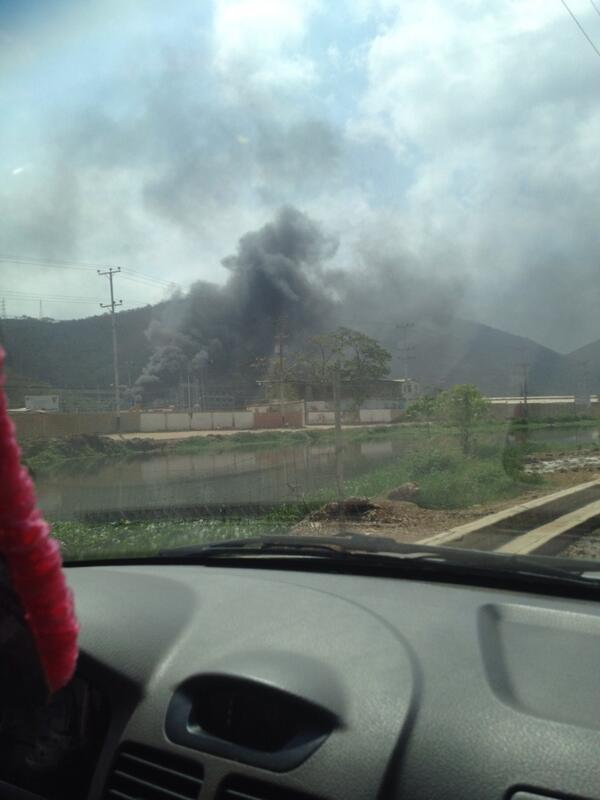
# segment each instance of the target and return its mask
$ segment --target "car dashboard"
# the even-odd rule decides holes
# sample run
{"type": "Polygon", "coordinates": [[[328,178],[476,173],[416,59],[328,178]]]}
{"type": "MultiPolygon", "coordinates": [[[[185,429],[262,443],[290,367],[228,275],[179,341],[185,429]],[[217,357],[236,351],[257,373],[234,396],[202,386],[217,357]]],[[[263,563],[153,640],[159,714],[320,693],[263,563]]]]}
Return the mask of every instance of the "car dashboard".
{"type": "Polygon", "coordinates": [[[560,798],[600,798],[600,609],[595,601],[436,581],[279,568],[138,563],[101,566],[75,566],[67,570],[81,622],[81,656],[76,680],[20,734],[20,751],[6,747],[0,797],[32,797],[4,787],[20,786],[40,797],[80,800],[280,800],[366,800],[370,798],[452,800],[560,798]]]}

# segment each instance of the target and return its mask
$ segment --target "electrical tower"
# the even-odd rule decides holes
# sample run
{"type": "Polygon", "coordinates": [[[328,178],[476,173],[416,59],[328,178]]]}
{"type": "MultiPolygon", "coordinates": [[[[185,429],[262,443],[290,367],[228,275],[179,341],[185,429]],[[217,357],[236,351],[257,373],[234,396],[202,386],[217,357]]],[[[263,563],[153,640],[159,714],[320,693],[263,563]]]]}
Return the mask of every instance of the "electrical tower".
{"type": "Polygon", "coordinates": [[[100,308],[106,308],[110,309],[112,332],[113,358],[113,368],[115,408],[119,427],[120,413],[120,401],[119,380],[118,357],[116,322],[115,308],[122,305],[122,300],[115,301],[114,297],[113,276],[121,271],[120,267],[116,268],[110,268],[106,271],[96,270],[100,276],[107,276],[109,280],[110,294],[110,303],[106,304],[100,304],[100,308]]]}

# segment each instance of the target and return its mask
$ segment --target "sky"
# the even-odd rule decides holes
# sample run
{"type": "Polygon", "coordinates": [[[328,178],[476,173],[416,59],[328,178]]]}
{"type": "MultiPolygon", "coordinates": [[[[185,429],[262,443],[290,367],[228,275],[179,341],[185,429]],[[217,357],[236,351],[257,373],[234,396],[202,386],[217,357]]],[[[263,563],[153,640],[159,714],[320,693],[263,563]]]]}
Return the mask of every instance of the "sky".
{"type": "MultiPolygon", "coordinates": [[[[330,267],[368,275],[370,259],[415,270],[433,294],[451,282],[454,312],[567,352],[600,337],[600,195],[600,59],[560,0],[212,0],[0,0],[0,296],[7,316],[40,315],[61,319],[100,313],[99,303],[108,301],[108,282],[95,269],[120,265],[114,287],[125,308],[157,302],[199,280],[225,283],[229,271],[222,261],[236,252],[239,238],[271,221],[284,205],[299,209],[338,241],[330,267]]],[[[585,0],[568,0],[568,6],[600,51],[600,4],[585,0]]]]}

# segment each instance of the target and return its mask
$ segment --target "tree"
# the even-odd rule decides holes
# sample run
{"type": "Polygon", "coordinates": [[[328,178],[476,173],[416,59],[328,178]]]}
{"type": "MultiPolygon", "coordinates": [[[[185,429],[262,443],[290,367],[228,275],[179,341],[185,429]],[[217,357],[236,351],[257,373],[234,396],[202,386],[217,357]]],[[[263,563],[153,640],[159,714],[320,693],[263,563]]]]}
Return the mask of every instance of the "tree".
{"type": "Polygon", "coordinates": [[[436,415],[437,409],[437,397],[430,395],[425,395],[411,404],[407,411],[407,417],[414,420],[424,420],[428,421],[433,419],[436,415]]]}
{"type": "Polygon", "coordinates": [[[454,386],[451,390],[442,392],[436,399],[436,415],[443,423],[458,427],[462,450],[465,455],[469,454],[471,450],[474,425],[488,417],[489,409],[489,404],[476,386],[468,384],[454,386]]]}
{"type": "Polygon", "coordinates": [[[306,349],[297,359],[294,370],[298,378],[317,385],[331,385],[337,376],[339,381],[350,385],[355,405],[359,407],[368,394],[372,382],[384,378],[390,371],[391,354],[374,339],[360,332],[344,327],[339,327],[336,331],[312,337],[306,349]]]}

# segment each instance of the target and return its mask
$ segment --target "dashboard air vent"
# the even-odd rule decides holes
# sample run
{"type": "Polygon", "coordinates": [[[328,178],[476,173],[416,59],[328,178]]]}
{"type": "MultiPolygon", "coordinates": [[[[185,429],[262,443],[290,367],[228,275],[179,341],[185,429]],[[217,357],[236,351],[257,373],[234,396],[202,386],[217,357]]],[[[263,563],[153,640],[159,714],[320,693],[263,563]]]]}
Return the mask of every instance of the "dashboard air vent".
{"type": "Polygon", "coordinates": [[[165,722],[165,733],[170,740],[180,745],[275,771],[286,771],[299,765],[323,743],[336,724],[336,718],[325,709],[274,686],[243,678],[213,674],[191,678],[176,691],[169,705],[165,722]]]}
{"type": "Polygon", "coordinates": [[[136,744],[129,743],[123,746],[117,754],[105,793],[105,800],[197,800],[203,781],[203,769],[197,763],[171,756],[172,755],[136,744]]]}
{"type": "Polygon", "coordinates": [[[283,787],[239,777],[231,777],[222,786],[218,795],[218,800],[314,800],[307,795],[291,790],[287,787],[283,787]]]}

